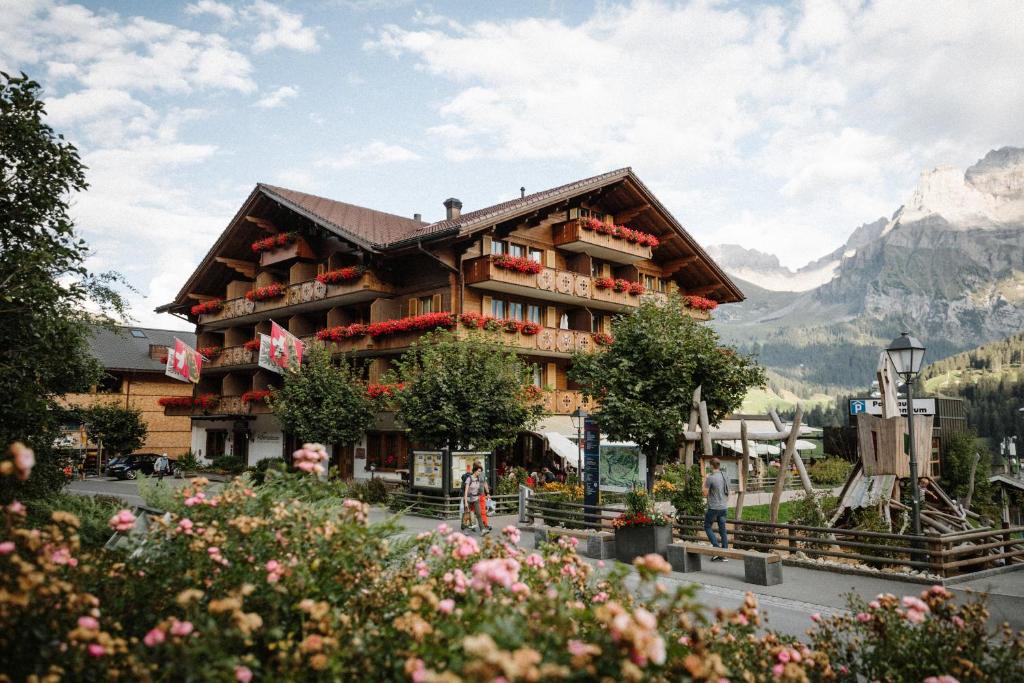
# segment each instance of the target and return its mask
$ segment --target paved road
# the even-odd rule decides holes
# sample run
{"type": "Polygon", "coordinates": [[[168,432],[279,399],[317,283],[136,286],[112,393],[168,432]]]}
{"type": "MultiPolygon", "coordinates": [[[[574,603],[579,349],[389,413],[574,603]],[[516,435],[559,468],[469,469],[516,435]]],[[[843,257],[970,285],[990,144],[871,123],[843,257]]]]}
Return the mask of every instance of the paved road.
{"type": "MultiPolygon", "coordinates": [[[[824,616],[845,611],[846,595],[852,593],[869,600],[882,592],[900,595],[917,594],[925,586],[878,577],[849,575],[790,566],[784,568],[784,584],[765,588],[745,583],[743,579],[743,562],[725,563],[704,563],[703,571],[690,574],[673,573],[664,581],[671,585],[697,584],[697,600],[710,608],[737,608],[749,590],[756,595],[772,629],[796,636],[803,636],[810,625],[810,616],[817,612],[824,616]]],[[[972,592],[988,592],[992,626],[1007,622],[1016,630],[1024,630],[1024,570],[975,580],[949,587],[962,601],[972,592]]],[[[75,482],[69,487],[71,492],[86,495],[111,495],[120,497],[130,504],[142,503],[135,482],[94,478],[75,482]]],[[[435,529],[439,520],[403,515],[396,519],[408,535],[435,529]]],[[[376,506],[371,509],[370,522],[379,522],[394,516],[384,507],[376,506]]],[[[506,525],[518,523],[515,516],[492,517],[492,525],[497,532],[506,525]]],[[[532,533],[525,532],[522,541],[524,547],[533,547],[532,533]]],[[[182,486],[187,480],[164,479],[166,485],[182,486]]]]}

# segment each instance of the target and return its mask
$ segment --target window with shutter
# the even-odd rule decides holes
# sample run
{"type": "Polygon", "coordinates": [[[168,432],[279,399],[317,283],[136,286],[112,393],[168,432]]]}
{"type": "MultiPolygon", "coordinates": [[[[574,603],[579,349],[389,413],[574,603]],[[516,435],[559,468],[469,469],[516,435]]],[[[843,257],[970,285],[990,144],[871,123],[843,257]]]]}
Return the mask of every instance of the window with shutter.
{"type": "Polygon", "coordinates": [[[540,306],[532,304],[527,306],[527,320],[537,324],[541,324],[540,306]]]}
{"type": "Polygon", "coordinates": [[[419,300],[415,298],[411,298],[408,302],[407,307],[407,316],[413,316],[418,315],[419,311],[419,300]]]}
{"type": "Polygon", "coordinates": [[[509,243],[508,246],[508,255],[515,257],[521,257],[525,256],[525,247],[519,244],[509,243]]]}
{"type": "Polygon", "coordinates": [[[492,303],[493,299],[489,296],[483,296],[481,302],[481,314],[486,315],[490,315],[491,313],[492,303]]]}
{"type": "Polygon", "coordinates": [[[442,294],[434,294],[431,298],[431,306],[433,312],[438,312],[442,310],[442,294]]]}

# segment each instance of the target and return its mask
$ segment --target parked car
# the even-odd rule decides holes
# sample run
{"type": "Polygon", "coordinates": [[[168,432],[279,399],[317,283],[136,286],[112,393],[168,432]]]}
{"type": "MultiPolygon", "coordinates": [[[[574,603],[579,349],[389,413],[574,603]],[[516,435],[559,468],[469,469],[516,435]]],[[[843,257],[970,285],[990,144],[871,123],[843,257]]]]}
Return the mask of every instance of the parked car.
{"type": "Polygon", "coordinates": [[[137,453],[116,457],[110,460],[105,470],[106,476],[123,480],[127,479],[135,480],[139,472],[149,476],[153,475],[155,463],[160,454],[150,453],[137,453]]]}

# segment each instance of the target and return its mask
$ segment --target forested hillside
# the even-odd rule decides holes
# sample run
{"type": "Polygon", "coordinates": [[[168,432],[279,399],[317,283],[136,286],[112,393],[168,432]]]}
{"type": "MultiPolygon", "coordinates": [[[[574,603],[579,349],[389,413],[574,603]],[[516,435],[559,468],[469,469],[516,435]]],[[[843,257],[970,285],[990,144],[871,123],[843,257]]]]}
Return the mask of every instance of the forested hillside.
{"type": "Polygon", "coordinates": [[[927,393],[964,397],[967,401],[968,421],[979,435],[989,439],[994,452],[998,452],[998,446],[1004,437],[1018,436],[1018,449],[1024,449],[1024,413],[1020,412],[1024,405],[1024,332],[938,361],[926,367],[921,376],[927,393]]]}

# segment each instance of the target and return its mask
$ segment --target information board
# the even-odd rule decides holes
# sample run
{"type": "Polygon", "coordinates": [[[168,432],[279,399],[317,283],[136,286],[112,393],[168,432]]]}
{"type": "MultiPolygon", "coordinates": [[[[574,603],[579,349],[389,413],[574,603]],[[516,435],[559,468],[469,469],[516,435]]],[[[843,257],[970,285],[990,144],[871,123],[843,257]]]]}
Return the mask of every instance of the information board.
{"type": "Polygon", "coordinates": [[[453,452],[450,456],[451,471],[450,485],[452,490],[461,492],[463,474],[472,471],[473,463],[479,463],[483,469],[483,477],[493,489],[494,482],[491,481],[491,470],[490,466],[491,452],[453,452]]]}
{"type": "Polygon", "coordinates": [[[616,444],[605,444],[600,447],[600,458],[599,479],[601,491],[626,492],[637,486],[646,487],[646,474],[645,459],[636,445],[616,444]]]}
{"type": "MultiPolygon", "coordinates": [[[[584,447],[583,479],[584,493],[584,504],[590,506],[596,506],[600,504],[600,489],[599,482],[600,460],[600,430],[598,424],[590,418],[585,418],[583,431],[584,447]]],[[[587,522],[597,521],[597,514],[587,514],[590,508],[585,508],[585,518],[587,522]]]]}
{"type": "Polygon", "coordinates": [[[413,451],[413,462],[412,482],[414,488],[424,488],[441,490],[443,486],[443,451],[413,451]]]}

